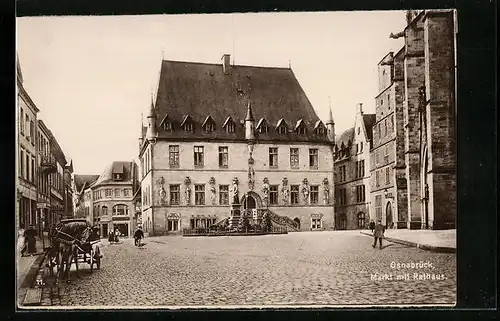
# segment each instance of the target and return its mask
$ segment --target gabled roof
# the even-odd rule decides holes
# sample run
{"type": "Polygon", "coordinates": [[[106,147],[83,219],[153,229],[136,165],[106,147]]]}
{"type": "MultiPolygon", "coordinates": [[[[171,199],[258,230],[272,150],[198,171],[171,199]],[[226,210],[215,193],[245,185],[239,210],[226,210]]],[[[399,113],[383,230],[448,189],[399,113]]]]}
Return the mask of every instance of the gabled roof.
{"type": "Polygon", "coordinates": [[[259,127],[265,125],[267,126],[267,121],[263,118],[261,118],[258,122],[256,126],[257,129],[261,128],[259,127]]]}
{"type": "Polygon", "coordinates": [[[206,117],[202,125],[203,128],[207,123],[215,123],[211,116],[210,115],[206,117]]]}
{"type": "Polygon", "coordinates": [[[301,125],[304,125],[304,123],[302,119],[299,119],[296,123],[295,128],[293,129],[297,130],[301,125]]]}
{"type": "Polygon", "coordinates": [[[132,179],[133,171],[135,171],[135,176],[137,179],[137,165],[133,162],[129,161],[125,162],[126,161],[115,161],[108,165],[103,172],[99,177],[93,186],[111,183],[125,184],[132,184],[132,179]],[[123,179],[117,182],[113,180],[113,173],[119,173],[123,174],[123,179]]]}
{"type": "Polygon", "coordinates": [[[315,123],[314,128],[315,129],[316,129],[320,127],[320,126],[324,128],[326,127],[322,121],[320,120],[319,120],[315,123]]]}
{"type": "Polygon", "coordinates": [[[235,123],[231,116],[228,116],[224,122],[222,126],[224,129],[231,121],[234,124],[235,123]]]}
{"type": "MultiPolygon", "coordinates": [[[[201,125],[205,119],[206,115],[210,115],[217,125],[222,125],[230,115],[235,124],[235,132],[231,133],[221,130],[209,133],[199,130],[192,133],[181,131],[168,132],[159,130],[158,138],[183,138],[187,137],[200,138],[206,137],[215,138],[230,138],[245,139],[245,133],[244,126],[237,126],[243,123],[247,114],[249,97],[251,96],[252,116],[258,119],[265,118],[268,124],[275,126],[282,117],[289,124],[295,124],[297,120],[303,119],[307,127],[312,128],[319,118],[292,71],[288,68],[273,68],[235,65],[231,67],[231,74],[224,74],[222,64],[213,64],[164,60],[161,67],[159,84],[156,101],[157,125],[167,112],[170,120],[178,124],[182,122],[184,115],[189,114],[194,123],[201,125]]],[[[260,134],[260,139],[290,139],[281,136],[277,133],[260,134]]],[[[321,136],[320,140],[328,141],[321,136]]],[[[301,136],[302,141],[307,137],[301,136]]]]}
{"type": "Polygon", "coordinates": [[[367,139],[371,141],[373,136],[373,132],[372,128],[376,121],[376,114],[363,114],[363,120],[366,130],[367,135],[367,139]]]}
{"type": "Polygon", "coordinates": [[[74,177],[75,186],[77,194],[78,193],[80,193],[91,184],[96,181],[99,177],[99,175],[81,175],[75,174],[74,177]]]}
{"type": "Polygon", "coordinates": [[[282,117],[281,120],[280,118],[276,125],[276,129],[282,126],[286,126],[284,127],[288,128],[288,124],[286,122],[282,117]]]}

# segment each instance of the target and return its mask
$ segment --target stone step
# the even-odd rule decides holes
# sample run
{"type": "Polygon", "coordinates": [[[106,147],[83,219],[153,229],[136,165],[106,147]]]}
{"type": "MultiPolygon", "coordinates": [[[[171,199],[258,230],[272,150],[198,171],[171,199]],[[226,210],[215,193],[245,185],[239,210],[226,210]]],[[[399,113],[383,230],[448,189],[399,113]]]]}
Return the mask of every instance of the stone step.
{"type": "Polygon", "coordinates": [[[42,293],[42,289],[40,288],[29,288],[26,293],[23,303],[23,305],[28,306],[33,306],[40,305],[41,301],[42,293]]]}

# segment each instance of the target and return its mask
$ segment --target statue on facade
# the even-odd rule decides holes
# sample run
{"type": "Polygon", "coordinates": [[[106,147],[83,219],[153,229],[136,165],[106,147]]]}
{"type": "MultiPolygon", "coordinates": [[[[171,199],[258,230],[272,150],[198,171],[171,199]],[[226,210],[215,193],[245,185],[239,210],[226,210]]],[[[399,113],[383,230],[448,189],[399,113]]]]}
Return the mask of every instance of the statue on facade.
{"type": "Polygon", "coordinates": [[[216,195],[215,178],[213,177],[211,177],[209,181],[210,188],[211,194],[211,199],[212,205],[215,205],[216,201],[216,195]]]}
{"type": "Polygon", "coordinates": [[[264,201],[265,199],[266,203],[268,202],[269,194],[269,181],[267,177],[266,176],[263,180],[263,183],[262,190],[264,197],[264,201]]]}
{"type": "Polygon", "coordinates": [[[238,186],[238,179],[239,178],[235,177],[233,179],[232,185],[233,203],[234,204],[239,204],[238,186]]]}
{"type": "Polygon", "coordinates": [[[158,194],[159,194],[159,202],[162,206],[163,205],[166,203],[166,192],[164,188],[164,185],[165,181],[163,177],[159,177],[161,178],[158,181],[158,183],[160,186],[158,194]]]}
{"type": "Polygon", "coordinates": [[[307,178],[304,178],[302,184],[303,182],[302,192],[304,199],[305,203],[307,204],[309,201],[309,187],[307,178]]]}
{"type": "Polygon", "coordinates": [[[186,177],[184,181],[185,187],[185,192],[186,204],[189,205],[190,205],[191,195],[191,189],[190,184],[191,186],[191,181],[189,177],[186,177]]]}
{"type": "Polygon", "coordinates": [[[249,166],[248,173],[248,189],[251,191],[253,191],[255,184],[255,172],[253,168],[253,166],[249,166]]]}
{"type": "Polygon", "coordinates": [[[283,202],[284,204],[288,204],[289,195],[289,191],[288,180],[285,176],[282,181],[282,187],[281,192],[282,190],[282,196],[283,202]]]}
{"type": "Polygon", "coordinates": [[[324,178],[323,183],[323,195],[324,205],[329,204],[329,200],[330,196],[329,191],[329,183],[328,178],[324,178]]]}

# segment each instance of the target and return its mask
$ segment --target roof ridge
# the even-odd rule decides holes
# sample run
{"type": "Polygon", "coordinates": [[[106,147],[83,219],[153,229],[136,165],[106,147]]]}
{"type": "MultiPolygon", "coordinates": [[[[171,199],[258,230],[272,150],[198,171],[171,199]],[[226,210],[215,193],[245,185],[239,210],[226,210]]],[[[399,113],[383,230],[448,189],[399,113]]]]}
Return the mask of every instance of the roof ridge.
{"type": "MultiPolygon", "coordinates": [[[[174,60],[164,59],[163,62],[177,63],[184,64],[190,64],[207,65],[218,66],[222,66],[222,64],[220,63],[197,62],[195,61],[186,61],[174,60]]],[[[245,68],[252,68],[273,69],[291,70],[292,69],[288,67],[268,66],[248,65],[231,65],[232,68],[244,67],[245,68]]]]}

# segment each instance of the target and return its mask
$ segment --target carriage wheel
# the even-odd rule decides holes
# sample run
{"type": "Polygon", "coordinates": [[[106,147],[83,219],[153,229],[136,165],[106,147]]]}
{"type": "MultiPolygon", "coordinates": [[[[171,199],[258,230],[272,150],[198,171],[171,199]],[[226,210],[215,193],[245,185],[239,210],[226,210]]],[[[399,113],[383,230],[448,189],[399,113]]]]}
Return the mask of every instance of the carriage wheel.
{"type": "Polygon", "coordinates": [[[94,259],[95,251],[94,253],[93,249],[91,249],[90,254],[89,262],[90,266],[90,271],[92,274],[93,270],[94,259]]]}
{"type": "Polygon", "coordinates": [[[97,269],[100,269],[100,264],[101,258],[100,251],[99,247],[97,247],[95,253],[95,257],[96,265],[97,269]]]}

